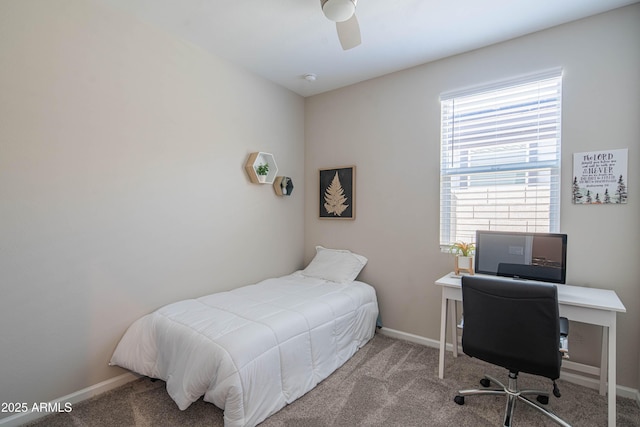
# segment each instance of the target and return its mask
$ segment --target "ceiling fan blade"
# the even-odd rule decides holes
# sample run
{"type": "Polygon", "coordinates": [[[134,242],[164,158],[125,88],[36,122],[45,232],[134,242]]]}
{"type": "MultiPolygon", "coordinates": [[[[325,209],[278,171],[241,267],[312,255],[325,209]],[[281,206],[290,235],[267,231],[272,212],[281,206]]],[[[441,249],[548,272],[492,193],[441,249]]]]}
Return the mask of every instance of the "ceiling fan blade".
{"type": "Polygon", "coordinates": [[[336,23],[336,27],[339,39],[342,46],[343,50],[347,50],[355,47],[361,44],[361,37],[359,23],[354,13],[351,18],[345,21],[336,23]]]}

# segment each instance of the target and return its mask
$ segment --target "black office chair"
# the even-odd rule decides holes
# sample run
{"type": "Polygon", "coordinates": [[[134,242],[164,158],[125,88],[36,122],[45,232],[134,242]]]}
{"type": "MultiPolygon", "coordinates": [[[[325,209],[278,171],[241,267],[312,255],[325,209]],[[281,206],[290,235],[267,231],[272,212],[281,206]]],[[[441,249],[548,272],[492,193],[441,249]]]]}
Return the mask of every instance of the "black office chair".
{"type": "Polygon", "coordinates": [[[462,342],[464,354],[509,369],[508,387],[488,374],[479,382],[486,389],[460,390],[454,400],[457,404],[464,405],[465,396],[479,394],[508,395],[505,411],[504,426],[511,426],[516,402],[521,401],[543,413],[562,426],[571,426],[545,408],[532,401],[525,395],[537,395],[537,402],[548,404],[549,393],[541,390],[518,390],[517,379],[519,372],[542,376],[553,380],[553,392],[556,397],[561,397],[555,381],[559,378],[561,364],[565,348],[561,349],[561,340],[565,340],[569,321],[559,318],[557,288],[552,284],[527,282],[509,279],[473,276],[463,276],[462,281],[463,307],[464,318],[462,342]],[[489,389],[491,382],[497,384],[501,388],[489,389]]]}

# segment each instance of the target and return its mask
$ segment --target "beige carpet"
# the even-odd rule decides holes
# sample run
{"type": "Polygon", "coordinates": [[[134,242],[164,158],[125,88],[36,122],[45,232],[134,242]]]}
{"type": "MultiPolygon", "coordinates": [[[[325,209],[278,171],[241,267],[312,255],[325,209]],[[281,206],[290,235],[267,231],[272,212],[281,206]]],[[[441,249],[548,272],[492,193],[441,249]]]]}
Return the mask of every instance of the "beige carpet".
{"type": "MultiPolygon", "coordinates": [[[[464,406],[459,406],[452,402],[458,388],[475,388],[484,372],[506,381],[506,372],[465,356],[454,359],[449,353],[444,381],[437,377],[438,353],[436,349],[382,336],[377,336],[343,366],[309,393],[264,421],[261,425],[265,427],[376,426],[502,426],[505,398],[496,396],[468,397],[464,406]]],[[[75,426],[213,426],[223,426],[222,411],[209,403],[199,400],[184,411],[180,411],[166,393],[164,382],[143,378],[82,403],[74,405],[72,413],[50,415],[31,425],[40,427],[75,426]]],[[[593,390],[559,380],[558,384],[563,395],[560,399],[550,398],[549,408],[574,426],[607,426],[607,400],[593,390]]],[[[640,409],[634,400],[617,397],[617,426],[622,427],[640,426],[640,409]]],[[[514,426],[553,426],[557,425],[521,403],[514,414],[514,426]]],[[[522,374],[519,380],[521,388],[540,388],[551,391],[551,382],[522,374]]]]}

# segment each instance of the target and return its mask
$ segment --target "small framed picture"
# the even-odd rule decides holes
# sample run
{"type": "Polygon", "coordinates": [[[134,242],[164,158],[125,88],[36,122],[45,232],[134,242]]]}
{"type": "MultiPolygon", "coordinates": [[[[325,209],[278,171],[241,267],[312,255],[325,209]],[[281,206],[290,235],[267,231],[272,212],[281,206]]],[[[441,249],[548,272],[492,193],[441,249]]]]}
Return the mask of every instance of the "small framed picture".
{"type": "Polygon", "coordinates": [[[598,205],[603,204],[627,204],[628,194],[628,148],[619,149],[574,153],[572,192],[572,200],[574,204],[598,205]]]}
{"type": "Polygon", "coordinates": [[[355,166],[344,167],[328,169],[320,169],[319,174],[319,219],[355,219],[355,166]]]}

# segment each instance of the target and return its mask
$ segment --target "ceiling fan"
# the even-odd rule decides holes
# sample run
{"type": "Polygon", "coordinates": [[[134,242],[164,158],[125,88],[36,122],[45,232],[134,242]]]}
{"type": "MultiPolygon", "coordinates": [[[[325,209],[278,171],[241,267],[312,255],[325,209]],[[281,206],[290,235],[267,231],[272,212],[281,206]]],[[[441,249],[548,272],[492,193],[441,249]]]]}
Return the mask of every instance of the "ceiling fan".
{"type": "Polygon", "coordinates": [[[343,50],[347,50],[355,47],[361,44],[361,38],[359,25],[355,13],[357,0],[320,0],[322,9],[325,16],[330,20],[336,22],[337,33],[343,50]]]}

